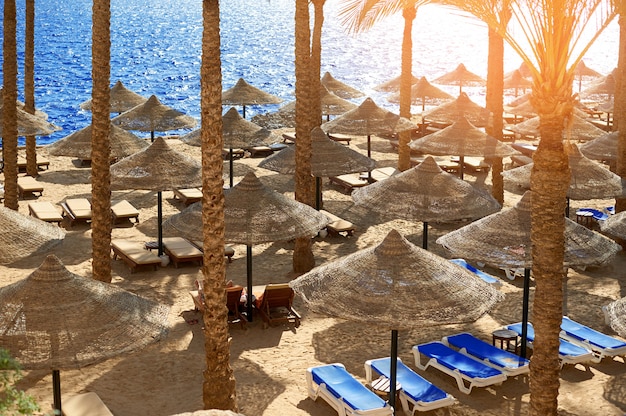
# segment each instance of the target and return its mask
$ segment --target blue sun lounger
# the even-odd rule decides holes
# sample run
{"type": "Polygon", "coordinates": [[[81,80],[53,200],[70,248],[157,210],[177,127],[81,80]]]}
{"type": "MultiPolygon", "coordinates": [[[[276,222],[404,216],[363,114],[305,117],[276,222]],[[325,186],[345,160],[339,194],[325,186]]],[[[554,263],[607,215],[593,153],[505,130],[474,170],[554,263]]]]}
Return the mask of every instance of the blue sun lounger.
{"type": "Polygon", "coordinates": [[[528,373],[530,361],[506,350],[496,347],[476,337],[469,333],[460,333],[442,338],[442,342],[447,345],[455,347],[463,354],[468,355],[473,358],[477,358],[486,364],[503,372],[510,377],[528,373]]]}
{"type": "Polygon", "coordinates": [[[573,343],[592,351],[597,358],[597,363],[606,357],[612,357],[626,354],[626,341],[613,337],[595,330],[579,323],[565,316],[562,319],[560,336],[565,339],[573,343]]]}
{"type": "MultiPolygon", "coordinates": [[[[456,399],[416,373],[408,367],[398,358],[396,379],[402,388],[398,392],[399,396],[404,412],[409,415],[413,415],[419,411],[428,411],[448,406],[455,403],[456,399]]],[[[390,367],[391,361],[390,357],[365,361],[366,380],[370,384],[378,374],[388,378],[391,378],[390,367]]]]}
{"type": "Polygon", "coordinates": [[[466,394],[470,394],[473,387],[484,387],[501,383],[506,380],[507,376],[501,371],[487,365],[476,359],[471,358],[447,346],[441,342],[437,341],[418,345],[412,347],[416,366],[424,371],[430,366],[434,367],[456,379],[459,390],[466,394]],[[427,357],[426,363],[421,362],[421,356],[427,357]]]}
{"type": "Polygon", "coordinates": [[[577,214],[579,212],[586,212],[591,213],[594,220],[599,221],[604,221],[608,219],[608,214],[604,212],[597,209],[591,208],[581,208],[577,210],[577,214]]]}
{"type": "MultiPolygon", "coordinates": [[[[589,350],[560,337],[559,356],[562,366],[565,364],[570,364],[574,365],[580,363],[584,363],[594,361],[594,354],[589,350]]],[[[531,348],[535,337],[533,325],[528,322],[527,339],[527,345],[531,348]]],[[[515,331],[521,336],[522,330],[522,323],[517,323],[506,326],[507,329],[515,331]]]]}
{"type": "Polygon", "coordinates": [[[382,399],[349,374],[341,363],[331,364],[308,368],[306,373],[309,398],[315,400],[320,396],[332,407],[336,410],[339,416],[355,416],[359,415],[376,416],[393,416],[393,409],[382,399]]]}
{"type": "Polygon", "coordinates": [[[476,268],[470,264],[466,260],[459,258],[455,259],[450,259],[449,261],[456,264],[461,266],[474,273],[487,283],[492,285],[497,288],[501,286],[502,282],[497,278],[476,268]]]}

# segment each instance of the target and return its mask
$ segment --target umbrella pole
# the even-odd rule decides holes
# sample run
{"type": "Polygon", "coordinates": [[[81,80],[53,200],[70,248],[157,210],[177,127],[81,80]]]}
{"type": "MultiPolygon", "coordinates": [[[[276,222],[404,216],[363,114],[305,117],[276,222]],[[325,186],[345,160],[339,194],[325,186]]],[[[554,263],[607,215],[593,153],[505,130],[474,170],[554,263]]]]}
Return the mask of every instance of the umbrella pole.
{"type": "Polygon", "coordinates": [[[528,328],[529,303],[530,279],[530,268],[525,268],[524,271],[523,299],[522,324],[522,336],[520,352],[520,357],[526,358],[526,348],[528,328]]]}
{"type": "Polygon", "coordinates": [[[249,322],[252,322],[252,316],[253,312],[252,307],[253,307],[252,300],[252,294],[253,296],[252,289],[252,246],[247,244],[247,252],[246,256],[247,262],[246,266],[247,278],[247,291],[248,291],[246,299],[247,303],[247,314],[248,314],[247,318],[249,322]]]}
{"type": "Polygon", "coordinates": [[[426,250],[428,249],[428,222],[423,222],[423,237],[422,248],[426,250]]]}
{"type": "Polygon", "coordinates": [[[163,255],[163,241],[162,218],[162,191],[158,191],[157,195],[158,203],[158,210],[157,215],[158,227],[157,225],[158,231],[158,253],[159,257],[163,255]]]}
{"type": "Polygon", "coordinates": [[[245,105],[242,105],[242,112],[243,114],[242,116],[245,120],[245,112],[246,108],[245,105]]]}
{"type": "Polygon", "coordinates": [[[315,177],[316,194],[315,207],[318,212],[321,208],[321,199],[322,201],[321,194],[321,178],[319,177],[315,177]]]}
{"type": "Polygon", "coordinates": [[[62,415],[61,408],[61,398],[60,375],[60,370],[52,370],[53,384],[53,395],[55,415],[56,414],[62,415]]]}
{"type": "Polygon", "coordinates": [[[233,150],[231,146],[229,149],[229,168],[230,172],[229,179],[229,187],[232,188],[233,186],[233,167],[234,163],[233,150]]]}
{"type": "MultiPolygon", "coordinates": [[[[367,138],[367,154],[368,158],[371,158],[371,137],[368,133],[367,138]]],[[[371,183],[372,183],[372,178],[371,171],[372,170],[368,171],[368,182],[371,183]]]]}
{"type": "Polygon", "coordinates": [[[459,165],[460,179],[463,180],[464,176],[464,155],[460,155],[459,160],[459,165]]]}
{"type": "Polygon", "coordinates": [[[389,399],[389,403],[393,410],[392,411],[395,415],[396,397],[396,391],[397,369],[397,361],[398,339],[398,330],[392,330],[391,343],[390,371],[390,382],[389,399]]]}
{"type": "Polygon", "coordinates": [[[155,138],[154,133],[154,131],[151,131],[151,143],[153,143],[155,138]]]}
{"type": "Polygon", "coordinates": [[[569,218],[570,210],[570,198],[568,197],[566,197],[566,205],[565,214],[566,218],[569,218]]]}

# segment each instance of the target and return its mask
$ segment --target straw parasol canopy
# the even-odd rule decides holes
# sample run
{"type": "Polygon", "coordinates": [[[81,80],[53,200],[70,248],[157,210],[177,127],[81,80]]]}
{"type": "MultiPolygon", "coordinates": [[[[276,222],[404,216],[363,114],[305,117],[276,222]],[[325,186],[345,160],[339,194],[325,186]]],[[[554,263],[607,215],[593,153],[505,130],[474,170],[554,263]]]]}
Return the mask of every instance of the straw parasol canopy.
{"type": "Polygon", "coordinates": [[[57,226],[23,214],[0,205],[0,228],[2,231],[0,234],[0,264],[8,264],[20,259],[39,252],[44,252],[61,243],[65,236],[65,230],[57,226]]]}
{"type": "Polygon", "coordinates": [[[616,84],[615,77],[612,73],[598,79],[592,83],[585,89],[581,92],[581,96],[586,97],[597,95],[607,95],[612,96],[615,94],[616,84]]]}
{"type": "Polygon", "coordinates": [[[585,64],[583,60],[580,60],[576,66],[574,72],[575,77],[578,78],[578,88],[580,93],[582,86],[582,79],[597,78],[604,76],[602,74],[590,68],[585,64]]]}
{"type": "MultiPolygon", "coordinates": [[[[369,171],[375,167],[375,161],[350,148],[331,139],[318,127],[311,131],[312,146],[311,165],[311,169],[313,176],[320,177],[327,177],[356,172],[369,171]]],[[[264,159],[259,165],[259,167],[278,172],[282,174],[291,174],[295,173],[295,150],[292,145],[264,159]]]]}
{"type": "Polygon", "coordinates": [[[476,74],[471,72],[467,69],[463,63],[460,63],[454,70],[443,75],[432,81],[435,83],[442,84],[455,85],[459,85],[459,93],[462,93],[462,86],[481,86],[486,84],[486,82],[483,78],[476,74]]]}
{"type": "Polygon", "coordinates": [[[457,121],[460,117],[465,116],[475,127],[485,127],[488,123],[490,112],[485,108],[473,102],[465,93],[461,93],[456,100],[447,102],[427,111],[423,114],[423,118],[433,122],[445,124],[451,124],[457,121]]]}
{"type": "Polygon", "coordinates": [[[117,116],[112,119],[113,124],[117,125],[126,130],[134,130],[138,131],[151,132],[151,137],[154,141],[154,132],[159,130],[159,132],[189,128],[193,128],[197,123],[194,118],[161,103],[155,95],[152,95],[147,101],[117,116]]]}
{"type": "MultiPolygon", "coordinates": [[[[16,107],[17,115],[18,136],[36,136],[53,134],[53,132],[61,130],[61,128],[36,115],[32,115],[21,109],[16,107]]],[[[3,104],[0,102],[0,137],[2,137],[2,133],[3,125],[2,121],[4,117],[3,104]]]]}
{"type": "Polygon", "coordinates": [[[609,132],[597,138],[582,144],[579,149],[582,154],[588,158],[596,160],[609,161],[615,161],[617,158],[617,150],[619,134],[619,131],[612,131],[614,132],[609,132]]]}
{"type": "MultiPolygon", "coordinates": [[[[110,90],[110,113],[122,113],[146,102],[146,98],[126,88],[119,79],[110,90]]],[[[90,99],[80,104],[80,108],[87,111],[91,111],[92,100],[90,99]]]]}
{"type": "MultiPolygon", "coordinates": [[[[46,146],[46,149],[50,155],[60,156],[75,157],[84,160],[90,160],[92,147],[92,126],[90,125],[46,146]]],[[[145,149],[149,144],[133,134],[111,123],[111,127],[109,136],[110,148],[110,155],[111,159],[120,159],[145,149]]]]}
{"type": "MultiPolygon", "coordinates": [[[[620,177],[597,162],[593,161],[582,155],[575,144],[571,144],[569,147],[570,184],[567,193],[567,197],[576,200],[582,200],[610,198],[622,195],[623,190],[622,181],[620,177]]],[[[505,180],[518,186],[525,189],[530,189],[530,177],[534,163],[529,164],[505,171],[502,174],[505,180]]]]}
{"type": "MultiPolygon", "coordinates": [[[[396,92],[399,90],[401,81],[401,75],[400,75],[390,80],[385,82],[384,82],[374,87],[374,90],[384,92],[396,92]]],[[[411,86],[418,82],[419,78],[414,75],[411,75],[411,86]]]]}
{"type": "Polygon", "coordinates": [[[275,96],[249,84],[243,78],[239,78],[234,86],[222,92],[222,105],[242,105],[243,109],[243,116],[245,119],[245,109],[246,105],[273,104],[277,104],[283,101],[280,97],[275,96]]]}
{"type": "Polygon", "coordinates": [[[626,240],[626,211],[623,211],[610,216],[607,220],[600,222],[600,228],[602,232],[614,237],[624,240],[626,240]]]}
{"type": "Polygon", "coordinates": [[[470,272],[434,254],[413,245],[395,230],[391,230],[380,244],[359,251],[318,267],[290,282],[290,286],[299,294],[310,309],[316,312],[360,322],[371,323],[392,330],[391,345],[391,379],[390,406],[395,406],[395,364],[397,360],[397,346],[398,330],[414,327],[448,324],[474,321],[489,311],[504,296],[495,289],[470,272]]]}
{"type": "Polygon", "coordinates": [[[357,98],[361,97],[365,95],[364,93],[338,80],[332,76],[329,72],[325,72],[321,80],[322,85],[326,87],[328,90],[341,98],[348,99],[357,98]]]}
{"type": "Polygon", "coordinates": [[[503,81],[504,81],[503,88],[506,89],[515,89],[515,96],[517,96],[518,89],[522,89],[524,91],[528,89],[532,88],[532,81],[524,77],[519,69],[516,69],[506,76],[503,81]]]}
{"type": "Polygon", "coordinates": [[[49,255],[41,265],[26,278],[0,289],[0,344],[5,348],[27,369],[53,369],[53,384],[56,409],[61,410],[59,370],[79,368],[100,362],[117,355],[139,349],[164,337],[168,331],[167,322],[169,308],[109,284],[76,275],[67,270],[56,256],[49,255]]]}
{"type": "MultiPolygon", "coordinates": [[[[595,126],[591,123],[576,115],[574,115],[571,125],[564,125],[563,138],[568,138],[572,140],[585,141],[591,140],[600,137],[606,133],[605,131],[595,126]]],[[[510,130],[521,135],[537,137],[540,135],[540,117],[534,117],[509,127],[510,130]]]]}
{"type": "Polygon", "coordinates": [[[626,298],[622,298],[612,302],[607,305],[602,307],[606,319],[611,328],[622,337],[626,337],[626,298]]]}
{"type": "MultiPolygon", "coordinates": [[[[424,111],[426,102],[434,103],[438,103],[444,100],[451,100],[455,99],[451,95],[428,82],[425,77],[421,77],[411,88],[411,100],[412,104],[421,104],[423,112],[424,111]]],[[[400,93],[395,93],[388,98],[388,101],[396,103],[400,100],[400,93]]]]}
{"type": "Polygon", "coordinates": [[[505,106],[505,111],[508,113],[526,118],[532,118],[537,116],[537,111],[534,107],[530,102],[530,100],[526,100],[514,106],[505,106]]]}

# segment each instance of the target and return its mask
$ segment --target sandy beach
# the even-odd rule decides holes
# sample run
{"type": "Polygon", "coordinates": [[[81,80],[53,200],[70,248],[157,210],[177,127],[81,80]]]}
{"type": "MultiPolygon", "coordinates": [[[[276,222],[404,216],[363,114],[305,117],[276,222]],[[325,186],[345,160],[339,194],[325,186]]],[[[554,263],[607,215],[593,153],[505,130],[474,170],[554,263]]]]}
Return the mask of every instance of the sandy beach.
{"type": "MultiPolygon", "coordinates": [[[[60,371],[63,396],[89,391],[95,391],[116,416],[164,416],[202,409],[202,372],[204,368],[204,334],[200,323],[188,324],[199,317],[189,293],[201,275],[198,265],[160,267],[157,271],[141,271],[133,274],[122,260],[112,260],[114,285],[170,306],[169,333],[165,339],[142,350],[77,370],[60,371]]],[[[390,334],[374,325],[359,324],[310,313],[297,297],[294,306],[302,316],[302,325],[296,329],[286,325],[263,329],[258,316],[244,331],[237,325],[231,325],[231,362],[237,382],[237,397],[240,412],[249,416],[300,415],[329,416],[337,413],[322,400],[312,401],[307,395],[305,372],[308,367],[328,363],[340,362],[361,381],[365,381],[364,362],[369,359],[389,356],[390,334]]],[[[501,385],[474,389],[470,395],[461,393],[452,378],[435,369],[417,370],[411,351],[412,345],[440,339],[447,335],[465,331],[491,342],[491,332],[501,326],[521,320],[522,300],[522,280],[509,281],[502,270],[486,267],[486,271],[500,278],[506,299],[491,312],[472,324],[420,327],[399,333],[399,355],[406,364],[457,399],[453,406],[423,414],[442,415],[526,415],[529,399],[528,376],[511,377],[501,385]]],[[[587,366],[565,366],[562,371],[559,404],[561,415],[617,416],[626,413],[626,365],[622,357],[587,366]]],[[[324,179],[324,208],[354,223],[358,229],[353,237],[316,238],[312,248],[318,265],[379,243],[390,229],[396,229],[416,245],[421,246],[422,224],[398,220],[380,223],[378,218],[361,209],[354,209],[351,196],[324,179]]],[[[611,265],[568,271],[567,313],[571,318],[602,332],[615,335],[605,321],[600,307],[626,295],[626,254],[621,251],[611,265]]],[[[49,169],[41,171],[38,179],[45,187],[41,200],[57,204],[67,197],[90,197],[90,168],[80,167],[70,158],[48,156],[43,147],[39,152],[51,160],[49,169]]],[[[286,282],[295,277],[292,271],[292,242],[277,242],[253,246],[253,277],[255,285],[286,282]]],[[[148,191],[113,191],[113,199],[127,199],[140,211],[139,224],[121,223],[114,227],[111,236],[143,242],[157,239],[156,194],[148,191]]],[[[69,229],[64,242],[52,250],[71,272],[91,277],[91,230],[89,224],[77,224],[69,229]]],[[[235,162],[235,183],[252,169],[268,187],[293,197],[294,178],[257,168],[260,158],[243,158],[235,162]]],[[[49,411],[52,401],[52,378],[49,371],[27,371],[19,386],[35,397],[44,411],[49,411]]],[[[0,267],[0,287],[24,278],[43,262],[46,252],[0,267]]],[[[235,255],[226,268],[226,279],[245,286],[246,275],[245,246],[235,245],[235,255]]],[[[397,154],[386,140],[372,137],[372,156],[380,167],[397,165],[397,154]]],[[[429,232],[430,250],[445,257],[451,256],[435,242],[438,237],[464,224],[439,226],[433,223],[429,232]]],[[[164,219],[186,207],[169,192],[164,192],[164,219]]],[[[171,137],[166,141],[175,149],[200,159],[200,150],[171,137]]],[[[572,201],[571,218],[578,207],[606,207],[614,204],[613,200],[572,201]]],[[[465,179],[480,186],[491,186],[490,174],[466,172],[465,179]]],[[[505,208],[513,206],[522,194],[510,188],[505,194],[505,208]]],[[[366,138],[356,136],[349,146],[366,154],[366,138]]],[[[20,201],[19,211],[28,215],[28,202],[36,200],[31,197],[20,201]]],[[[225,181],[228,166],[225,162],[225,181]]]]}

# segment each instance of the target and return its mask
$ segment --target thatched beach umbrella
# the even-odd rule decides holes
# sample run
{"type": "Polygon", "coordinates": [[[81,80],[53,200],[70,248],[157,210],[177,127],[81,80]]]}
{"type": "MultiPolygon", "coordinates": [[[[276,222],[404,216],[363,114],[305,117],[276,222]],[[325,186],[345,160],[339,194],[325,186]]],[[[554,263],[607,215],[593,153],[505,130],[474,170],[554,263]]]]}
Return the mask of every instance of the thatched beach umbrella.
{"type": "Polygon", "coordinates": [[[575,68],[574,75],[578,80],[579,92],[581,91],[582,85],[582,79],[597,78],[602,77],[602,74],[590,68],[585,64],[583,60],[578,62],[575,68]]]}
{"type": "MultiPolygon", "coordinates": [[[[428,82],[425,77],[421,77],[411,88],[411,104],[421,104],[423,112],[424,111],[426,102],[435,103],[439,103],[444,100],[453,100],[454,97],[428,82]]],[[[388,100],[395,103],[399,102],[401,94],[397,93],[390,96],[388,100]]]]}
{"type": "Polygon", "coordinates": [[[348,99],[357,98],[361,97],[365,95],[364,93],[338,80],[332,76],[329,72],[325,72],[321,79],[321,84],[327,88],[328,90],[341,98],[348,99]]]}
{"type": "Polygon", "coordinates": [[[112,119],[113,124],[117,125],[126,130],[131,130],[142,131],[151,133],[151,141],[154,141],[154,131],[160,131],[160,132],[180,129],[193,128],[197,123],[194,118],[161,103],[155,95],[152,95],[147,101],[123,113],[112,119]]]}
{"type": "MultiPolygon", "coordinates": [[[[110,90],[110,113],[122,113],[146,102],[148,99],[126,88],[119,79],[110,90]]],[[[92,100],[90,99],[80,104],[80,108],[87,111],[91,111],[92,100]]]]}
{"type": "Polygon", "coordinates": [[[415,167],[386,179],[355,190],[351,193],[356,205],[364,207],[391,219],[404,219],[410,221],[423,221],[423,248],[427,248],[428,236],[428,222],[444,223],[467,219],[473,220],[493,213],[499,210],[500,206],[494,198],[485,191],[479,189],[449,173],[443,171],[430,155],[422,163],[415,167]]]}
{"type": "Polygon", "coordinates": [[[588,97],[596,95],[606,95],[610,97],[614,96],[616,87],[616,82],[615,77],[612,73],[600,78],[589,85],[586,89],[581,92],[581,97],[588,97]]]}
{"type": "MultiPolygon", "coordinates": [[[[571,124],[564,126],[563,133],[563,138],[568,139],[582,141],[588,141],[600,137],[606,133],[605,131],[599,128],[582,118],[574,114],[571,124]]],[[[509,127],[510,130],[516,133],[526,136],[539,137],[540,133],[539,127],[540,125],[540,117],[534,117],[509,127]]]]}
{"type": "Polygon", "coordinates": [[[290,286],[299,294],[310,309],[316,312],[364,323],[372,323],[392,331],[391,356],[390,406],[395,407],[396,367],[398,330],[421,326],[439,325],[474,321],[489,311],[503,296],[495,289],[467,270],[446,260],[441,257],[417,247],[408,241],[395,230],[391,230],[380,244],[359,251],[318,267],[290,282],[290,286]]]}
{"type": "Polygon", "coordinates": [[[54,407],[61,412],[61,399],[59,370],[79,368],[100,362],[117,355],[135,350],[157,341],[166,335],[169,308],[121,289],[113,285],[73,274],[65,268],[57,257],[49,255],[41,265],[26,278],[10,285],[0,288],[0,344],[5,348],[27,369],[47,369],[53,371],[54,407]]]}
{"type": "MultiPolygon", "coordinates": [[[[45,118],[30,114],[23,110],[16,108],[17,112],[17,118],[18,136],[35,136],[52,134],[53,132],[61,130],[61,128],[51,123],[47,122],[45,118]]],[[[3,114],[3,105],[0,103],[0,137],[2,137],[2,121],[4,117],[3,114]]]]}
{"type": "MultiPolygon", "coordinates": [[[[349,173],[357,172],[370,171],[375,168],[375,161],[350,148],[330,139],[318,126],[311,131],[312,146],[311,159],[311,174],[316,177],[316,207],[319,211],[321,204],[321,189],[320,178],[325,177],[337,176],[349,173]]],[[[264,159],[258,166],[270,170],[278,172],[282,174],[294,174],[296,170],[295,155],[295,150],[292,145],[264,159]]]]}
{"type": "MultiPolygon", "coordinates": [[[[525,346],[528,317],[528,309],[530,270],[532,265],[531,240],[531,192],[527,191],[514,207],[487,216],[438,238],[436,242],[449,250],[455,256],[504,268],[525,268],[522,337],[522,355],[525,355],[525,346]]],[[[609,263],[620,248],[616,243],[600,234],[566,218],[565,223],[565,250],[564,267],[598,265],[609,263]]]]}
{"type": "Polygon", "coordinates": [[[377,105],[372,99],[368,97],[356,108],[345,113],[331,121],[322,124],[321,127],[326,133],[336,133],[367,136],[367,156],[371,158],[371,135],[376,135],[397,133],[413,129],[417,127],[414,123],[407,119],[382,108],[377,105]]]}
{"type": "MultiPolygon", "coordinates": [[[[401,75],[400,75],[392,79],[382,83],[374,87],[374,90],[384,92],[397,92],[400,88],[401,79],[401,75]]],[[[418,82],[420,78],[416,77],[415,75],[411,75],[411,86],[418,82]]]]}
{"type": "Polygon", "coordinates": [[[157,216],[158,228],[158,252],[159,256],[163,254],[162,234],[162,191],[171,190],[175,188],[185,188],[201,186],[201,163],[195,159],[174,150],[169,147],[163,138],[158,137],[150,146],[143,150],[125,158],[110,167],[112,188],[123,189],[143,189],[157,192],[158,212],[157,216]]]}
{"type": "MultiPolygon", "coordinates": [[[[328,223],[328,218],[314,209],[305,204],[298,202],[264,186],[254,173],[250,172],[245,175],[241,182],[225,192],[224,201],[225,240],[230,243],[243,244],[247,245],[247,286],[248,294],[252,295],[252,245],[276,241],[285,241],[304,236],[313,236],[328,223]]],[[[201,203],[194,203],[180,213],[169,218],[165,224],[166,228],[192,240],[202,240],[201,203]]],[[[248,319],[252,320],[252,296],[248,296],[248,319]]]]}
{"type": "Polygon", "coordinates": [[[518,90],[522,89],[524,94],[526,89],[532,88],[532,81],[527,78],[523,76],[519,69],[516,69],[509,74],[504,78],[503,89],[514,89],[516,98],[518,95],[518,90]]]}
{"type": "Polygon", "coordinates": [[[622,240],[626,240],[626,211],[623,211],[611,216],[607,220],[600,222],[600,228],[602,232],[611,236],[622,240]]]}
{"type": "Polygon", "coordinates": [[[602,307],[607,322],[613,330],[621,336],[626,338],[626,297],[619,299],[614,301],[602,307]]]}
{"type": "Polygon", "coordinates": [[[426,111],[423,115],[423,119],[443,124],[451,124],[455,122],[461,117],[466,117],[475,127],[485,127],[488,123],[490,112],[485,108],[472,101],[465,93],[461,93],[457,99],[442,104],[430,110],[426,111]]]}
{"type": "Polygon", "coordinates": [[[33,217],[22,214],[14,210],[0,206],[0,244],[0,264],[8,264],[38,252],[48,251],[53,247],[62,242],[65,236],[65,230],[55,225],[45,222],[33,217]]]}
{"type": "Polygon", "coordinates": [[[452,85],[459,85],[459,93],[462,93],[462,88],[464,85],[469,86],[481,86],[486,84],[486,82],[483,78],[476,74],[468,70],[462,62],[454,70],[443,75],[433,80],[434,83],[452,85]]]}
{"type": "Polygon", "coordinates": [[[608,132],[597,138],[589,141],[581,145],[579,149],[582,154],[588,158],[602,161],[615,162],[617,158],[617,151],[619,131],[614,131],[612,132],[608,132]]]}
{"type": "MultiPolygon", "coordinates": [[[[91,140],[92,136],[92,126],[90,125],[44,147],[50,155],[60,156],[75,157],[82,160],[91,160],[91,156],[92,144],[91,140]]],[[[112,160],[118,160],[142,150],[148,147],[148,143],[131,133],[111,123],[109,136],[110,148],[110,156],[112,160]]]]}
{"type": "Polygon", "coordinates": [[[510,146],[501,142],[473,125],[463,116],[452,124],[445,128],[413,141],[409,143],[409,147],[414,150],[427,154],[434,155],[458,155],[460,158],[460,178],[463,179],[464,159],[465,156],[477,156],[487,158],[501,158],[520,153],[510,146]]]}
{"type": "Polygon", "coordinates": [[[283,101],[280,97],[275,96],[249,84],[243,78],[239,78],[234,86],[222,92],[222,105],[242,105],[243,109],[243,116],[245,119],[245,109],[246,105],[271,104],[277,104],[283,101]]]}

